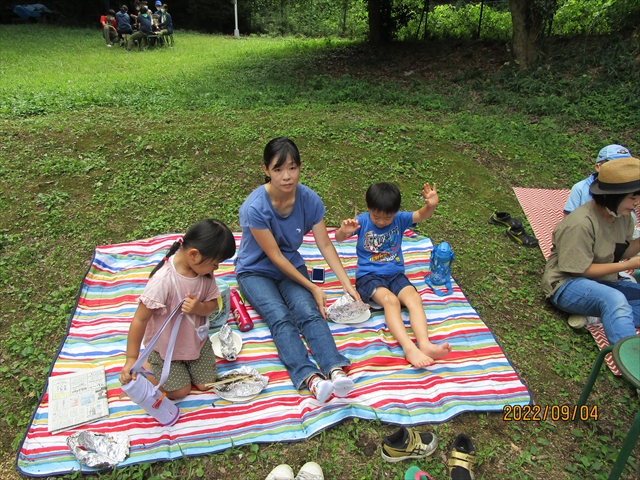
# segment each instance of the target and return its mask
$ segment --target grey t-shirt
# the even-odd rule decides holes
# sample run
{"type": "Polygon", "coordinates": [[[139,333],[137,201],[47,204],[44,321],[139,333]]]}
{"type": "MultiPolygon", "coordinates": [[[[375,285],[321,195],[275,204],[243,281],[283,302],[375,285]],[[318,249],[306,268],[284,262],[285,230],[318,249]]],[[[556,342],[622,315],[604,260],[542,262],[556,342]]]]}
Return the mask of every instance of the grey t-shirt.
{"type": "MultiPolygon", "coordinates": [[[[565,281],[575,277],[571,274],[582,274],[592,264],[613,263],[620,260],[613,257],[618,243],[618,250],[624,244],[632,239],[634,228],[634,222],[632,214],[616,218],[613,223],[606,221],[598,211],[594,201],[590,201],[576,209],[559,223],[554,230],[552,240],[553,245],[550,258],[547,262],[542,282],[542,287],[547,297],[551,297],[565,281]]],[[[593,279],[599,281],[617,281],[617,273],[593,279]]]]}

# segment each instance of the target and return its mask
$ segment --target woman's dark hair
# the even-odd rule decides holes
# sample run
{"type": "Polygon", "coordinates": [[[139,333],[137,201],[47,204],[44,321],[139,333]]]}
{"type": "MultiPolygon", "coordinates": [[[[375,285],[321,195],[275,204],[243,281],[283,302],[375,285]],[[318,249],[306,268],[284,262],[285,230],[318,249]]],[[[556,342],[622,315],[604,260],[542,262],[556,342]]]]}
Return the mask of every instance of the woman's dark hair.
{"type": "Polygon", "coordinates": [[[206,219],[198,222],[189,228],[181,241],[177,241],[173,243],[167,254],[153,270],[149,277],[151,278],[164,264],[166,260],[177,252],[181,246],[185,248],[193,248],[197,249],[204,260],[224,261],[230,258],[235,254],[236,250],[235,240],[231,231],[223,222],[215,219],[206,219]]]}
{"type": "Polygon", "coordinates": [[[120,10],[124,13],[128,12],[128,7],[126,5],[122,5],[120,10]]]}
{"type": "Polygon", "coordinates": [[[115,11],[113,9],[109,9],[107,12],[107,15],[115,16],[115,11]]]}
{"type": "Polygon", "coordinates": [[[596,204],[607,208],[611,211],[617,213],[618,208],[620,204],[627,196],[631,194],[636,196],[640,196],[640,191],[636,191],[638,192],[619,194],[591,194],[596,204]]]}
{"type": "Polygon", "coordinates": [[[372,184],[367,190],[365,198],[368,209],[379,211],[388,214],[394,214],[399,211],[401,202],[401,195],[399,189],[393,183],[385,182],[379,182],[381,183],[372,184]]]}
{"type": "MultiPolygon", "coordinates": [[[[281,167],[290,155],[295,164],[299,166],[301,162],[299,151],[294,142],[286,137],[278,137],[269,141],[264,150],[263,160],[267,170],[275,157],[276,161],[274,167],[281,167]]],[[[265,176],[265,183],[270,182],[270,177],[265,176]]]]}

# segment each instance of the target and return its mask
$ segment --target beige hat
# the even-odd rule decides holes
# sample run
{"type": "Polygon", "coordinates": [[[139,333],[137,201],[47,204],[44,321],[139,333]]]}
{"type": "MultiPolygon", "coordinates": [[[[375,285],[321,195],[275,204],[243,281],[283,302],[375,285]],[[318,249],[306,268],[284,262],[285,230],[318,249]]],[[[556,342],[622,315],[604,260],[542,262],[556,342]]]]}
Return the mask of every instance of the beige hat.
{"type": "Polygon", "coordinates": [[[636,158],[628,157],[605,163],[600,168],[599,173],[595,181],[590,185],[590,192],[593,194],[626,194],[640,191],[640,160],[636,158]]]}

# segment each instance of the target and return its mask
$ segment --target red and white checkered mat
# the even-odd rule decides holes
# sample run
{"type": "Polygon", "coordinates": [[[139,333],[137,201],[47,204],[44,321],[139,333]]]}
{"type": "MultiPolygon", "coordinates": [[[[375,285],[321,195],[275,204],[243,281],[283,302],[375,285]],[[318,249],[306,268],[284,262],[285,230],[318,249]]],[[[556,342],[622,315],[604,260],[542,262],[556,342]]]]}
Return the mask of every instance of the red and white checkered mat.
{"type": "MultiPolygon", "coordinates": [[[[601,324],[597,324],[595,325],[591,325],[584,327],[587,328],[596,342],[600,350],[608,346],[609,346],[609,342],[604,332],[603,328],[601,324]]],[[[607,364],[614,375],[621,376],[621,374],[615,365],[613,361],[612,354],[608,353],[605,358],[607,364]]],[[[640,329],[636,328],[636,333],[640,336],[640,329]]]]}
{"type": "Polygon", "coordinates": [[[551,253],[553,231],[555,227],[564,217],[563,209],[570,192],[569,190],[534,189],[514,187],[513,189],[520,204],[533,230],[535,236],[538,240],[540,248],[545,258],[548,259],[551,253]]]}
{"type": "MultiPolygon", "coordinates": [[[[513,187],[513,189],[520,204],[533,230],[545,259],[548,259],[551,253],[553,229],[564,217],[563,209],[570,191],[566,190],[538,189],[513,187]]],[[[600,350],[610,345],[601,324],[586,327],[591,334],[600,350]]],[[[621,375],[613,362],[610,352],[606,357],[607,364],[614,375],[621,375]]],[[[640,329],[636,330],[640,335],[640,329]]]]}

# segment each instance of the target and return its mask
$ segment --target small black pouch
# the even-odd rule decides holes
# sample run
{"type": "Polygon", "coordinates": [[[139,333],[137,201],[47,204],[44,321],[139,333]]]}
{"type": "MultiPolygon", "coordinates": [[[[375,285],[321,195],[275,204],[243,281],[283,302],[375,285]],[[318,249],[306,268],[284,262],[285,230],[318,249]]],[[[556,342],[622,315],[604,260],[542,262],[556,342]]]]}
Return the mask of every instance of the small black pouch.
{"type": "Polygon", "coordinates": [[[614,253],[614,263],[616,263],[620,261],[621,260],[624,253],[627,249],[629,245],[629,244],[628,240],[624,243],[616,243],[614,253]]]}

